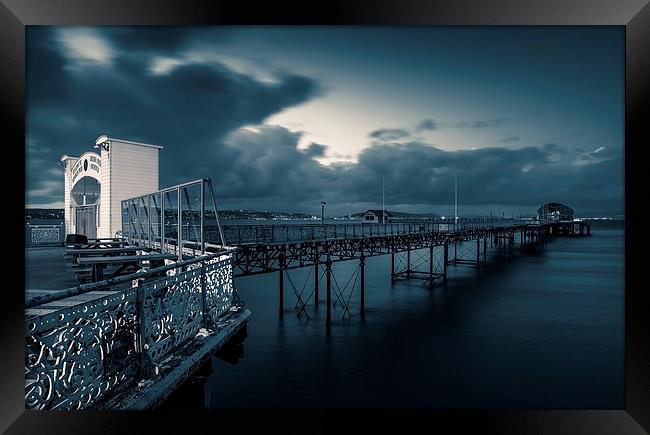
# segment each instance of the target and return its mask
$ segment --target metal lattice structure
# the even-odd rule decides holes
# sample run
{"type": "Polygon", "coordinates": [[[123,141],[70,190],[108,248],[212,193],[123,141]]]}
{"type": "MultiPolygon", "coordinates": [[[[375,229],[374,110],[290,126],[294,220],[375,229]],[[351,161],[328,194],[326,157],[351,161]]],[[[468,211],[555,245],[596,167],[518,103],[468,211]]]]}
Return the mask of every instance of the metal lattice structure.
{"type": "Polygon", "coordinates": [[[226,245],[221,227],[215,198],[210,179],[201,179],[166,188],[146,195],[122,200],[122,236],[130,242],[178,254],[179,261],[185,253],[192,255],[205,253],[208,229],[211,236],[210,241],[222,247],[226,245]]]}
{"type": "Polygon", "coordinates": [[[538,208],[537,213],[538,220],[543,222],[556,221],[573,221],[574,217],[574,210],[570,207],[566,205],[560,203],[550,202],[552,203],[547,203],[538,208]]]}
{"type": "MultiPolygon", "coordinates": [[[[478,267],[487,261],[487,244],[512,247],[516,236],[522,249],[536,248],[544,245],[551,236],[553,224],[518,224],[498,226],[473,226],[455,230],[438,231],[435,224],[412,226],[396,226],[386,225],[385,234],[369,235],[362,234],[312,240],[285,242],[272,241],[240,244],[233,258],[234,277],[266,273],[279,272],[279,311],[281,316],[284,311],[284,296],[285,278],[287,278],[297,301],[295,306],[299,315],[304,314],[308,318],[305,306],[314,295],[314,303],[318,303],[318,295],[322,278],[321,269],[324,265],[325,287],[327,294],[327,326],[331,324],[331,307],[338,302],[343,308],[343,316],[350,315],[349,302],[358,282],[361,312],[365,310],[365,262],[367,257],[391,254],[391,279],[424,279],[431,287],[436,279],[446,280],[448,264],[468,264],[478,267]],[[333,273],[333,262],[358,260],[358,268],[341,286],[333,273]],[[296,285],[288,274],[289,270],[313,266],[313,291],[306,294],[309,275],[301,289],[296,285]],[[458,246],[471,253],[458,255],[458,246]],[[429,251],[429,258],[419,252],[425,249],[429,251]],[[428,264],[428,270],[420,270],[424,264],[428,264]],[[453,246],[453,258],[449,251],[453,246]],[[473,251],[477,257],[472,258],[473,251]],[[513,242],[505,244],[505,240],[513,242]]],[[[304,228],[300,228],[295,234],[304,234],[304,228]]],[[[282,231],[276,231],[280,238],[285,237],[282,231]]],[[[339,229],[337,234],[345,233],[348,229],[339,229]]],[[[248,229],[241,227],[238,234],[248,229]]]]}

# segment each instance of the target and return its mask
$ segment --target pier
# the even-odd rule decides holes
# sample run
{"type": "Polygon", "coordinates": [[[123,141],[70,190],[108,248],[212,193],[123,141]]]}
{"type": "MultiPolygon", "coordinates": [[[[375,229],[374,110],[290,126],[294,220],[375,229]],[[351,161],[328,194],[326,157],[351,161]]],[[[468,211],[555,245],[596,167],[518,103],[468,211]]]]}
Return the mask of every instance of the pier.
{"type": "Polygon", "coordinates": [[[284,295],[288,285],[295,296],[298,314],[308,315],[305,309],[310,297],[303,294],[314,295],[314,305],[318,303],[320,290],[326,292],[327,309],[326,324],[330,327],[332,320],[331,304],[340,303],[343,307],[343,317],[350,316],[349,301],[357,284],[360,309],[362,316],[365,309],[365,262],[368,257],[391,255],[390,280],[409,279],[423,280],[429,287],[434,287],[436,280],[447,280],[449,265],[459,265],[480,268],[488,262],[488,248],[502,256],[515,249],[525,251],[541,249],[555,236],[590,236],[590,224],[581,221],[569,222],[520,222],[495,224],[478,220],[459,224],[457,228],[452,224],[430,223],[356,224],[257,226],[222,226],[226,242],[239,248],[233,259],[234,277],[278,272],[278,310],[281,316],[284,312],[284,295]],[[299,268],[312,268],[313,283],[305,282],[302,288],[297,288],[288,271],[299,268]],[[336,278],[332,268],[334,262],[357,261],[357,267],[351,276],[336,278]]]}
{"type": "MultiPolygon", "coordinates": [[[[365,260],[372,256],[391,255],[390,279],[420,279],[433,288],[437,280],[446,280],[449,265],[459,265],[480,268],[487,263],[488,247],[503,255],[514,249],[525,251],[543,248],[554,236],[590,236],[590,224],[583,221],[545,220],[541,221],[468,219],[461,219],[458,224],[445,222],[413,222],[370,224],[361,224],[233,225],[213,225],[193,219],[190,207],[185,209],[186,224],[164,220],[165,209],[150,210],[143,204],[156,204],[144,196],[124,201],[122,209],[126,211],[123,223],[123,237],[135,244],[177,253],[182,251],[191,252],[203,243],[207,253],[221,246],[235,246],[237,250],[232,257],[233,277],[272,273],[278,273],[278,315],[284,315],[285,292],[289,290],[295,295],[297,313],[309,318],[306,308],[312,298],[317,305],[321,291],[326,292],[326,326],[332,326],[332,305],[339,304],[343,307],[343,317],[351,317],[349,302],[357,289],[362,316],[365,310],[365,260]],[[357,262],[357,267],[351,276],[336,277],[332,264],[345,261],[357,262]],[[296,285],[289,271],[300,268],[310,268],[310,278],[302,286],[296,285]],[[176,241],[178,224],[182,229],[183,236],[178,247],[176,241]],[[150,215],[156,216],[158,220],[151,223],[150,215]]],[[[206,215],[207,220],[215,220],[215,215],[206,215]]]]}

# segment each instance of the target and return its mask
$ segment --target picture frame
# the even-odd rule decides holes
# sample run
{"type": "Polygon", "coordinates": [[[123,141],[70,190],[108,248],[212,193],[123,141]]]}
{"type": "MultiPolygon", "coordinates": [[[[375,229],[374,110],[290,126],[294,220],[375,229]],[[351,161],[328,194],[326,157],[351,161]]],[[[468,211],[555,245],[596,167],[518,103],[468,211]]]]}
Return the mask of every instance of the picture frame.
{"type": "MultiPolygon", "coordinates": [[[[5,151],[13,168],[4,170],[4,181],[11,205],[2,220],[11,237],[21,233],[11,230],[23,217],[25,198],[20,183],[24,157],[25,113],[25,27],[32,25],[211,25],[255,24],[406,25],[591,25],[624,26],[626,35],[625,204],[625,261],[626,407],[619,410],[469,410],[435,411],[348,410],[338,409],[335,403],[327,410],[292,409],[166,413],[151,411],[140,413],[84,411],[76,412],[24,411],[23,346],[24,294],[8,284],[3,292],[2,341],[2,402],[0,428],[10,433],[117,433],[161,429],[165,432],[198,430],[202,423],[220,431],[228,427],[250,430],[255,423],[263,430],[273,426],[308,432],[352,428],[342,420],[352,420],[366,428],[395,428],[407,431],[420,425],[434,429],[503,433],[643,433],[650,430],[650,351],[648,309],[650,300],[644,278],[645,252],[649,246],[647,200],[648,170],[644,168],[647,143],[648,123],[644,113],[650,105],[650,6],[646,0],[606,1],[569,0],[548,2],[531,0],[454,1],[335,1],[297,5],[266,3],[256,5],[223,1],[175,0],[112,2],[93,0],[2,0],[0,7],[0,68],[3,122],[6,127],[5,151]]],[[[7,240],[6,273],[13,279],[24,266],[24,259],[12,252],[13,240],[7,240]]]]}

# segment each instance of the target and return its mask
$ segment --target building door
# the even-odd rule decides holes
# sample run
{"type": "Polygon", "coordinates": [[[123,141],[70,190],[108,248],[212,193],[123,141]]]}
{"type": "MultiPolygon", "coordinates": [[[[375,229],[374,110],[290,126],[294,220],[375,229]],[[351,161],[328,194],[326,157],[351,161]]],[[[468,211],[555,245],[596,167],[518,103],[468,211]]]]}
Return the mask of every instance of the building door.
{"type": "Polygon", "coordinates": [[[91,206],[79,206],[75,208],[76,218],[76,233],[84,235],[90,238],[96,238],[97,230],[97,208],[96,204],[91,206]]]}

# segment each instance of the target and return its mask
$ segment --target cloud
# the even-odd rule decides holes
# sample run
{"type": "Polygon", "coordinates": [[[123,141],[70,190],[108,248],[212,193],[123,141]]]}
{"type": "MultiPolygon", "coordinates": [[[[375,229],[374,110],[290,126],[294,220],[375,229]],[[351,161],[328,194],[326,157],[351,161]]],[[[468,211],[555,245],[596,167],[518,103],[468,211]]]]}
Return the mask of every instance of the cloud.
{"type": "Polygon", "coordinates": [[[383,141],[391,141],[401,139],[409,136],[411,134],[407,130],[403,129],[387,129],[383,128],[385,129],[380,129],[373,131],[369,133],[369,137],[383,141]]]}
{"type": "Polygon", "coordinates": [[[608,159],[615,155],[612,151],[605,147],[602,146],[597,148],[590,152],[583,152],[578,155],[575,159],[573,163],[578,166],[583,166],[596,164],[608,159]]]}
{"type": "Polygon", "coordinates": [[[94,65],[105,66],[110,64],[113,56],[112,48],[108,42],[95,30],[88,28],[64,28],[58,29],[58,39],[64,50],[65,55],[73,60],[74,66],[94,65]]]}
{"type": "Polygon", "coordinates": [[[322,157],[325,155],[325,151],[327,147],[324,145],[315,143],[311,143],[305,150],[304,152],[309,156],[313,158],[314,157],[322,157]]]}
{"type": "Polygon", "coordinates": [[[459,128],[487,128],[501,126],[508,122],[508,118],[497,118],[489,120],[467,121],[451,122],[440,124],[446,127],[459,128]]]}
{"type": "Polygon", "coordinates": [[[435,130],[437,127],[437,123],[432,119],[423,119],[416,127],[416,131],[431,130],[435,130]]]}
{"type": "MultiPolygon", "coordinates": [[[[572,164],[570,159],[552,160],[558,149],[556,144],[509,149],[492,147],[458,151],[444,151],[424,142],[390,143],[376,143],[362,151],[356,163],[320,165],[309,152],[298,150],[301,135],[280,126],[260,126],[255,130],[241,129],[229,136],[226,142],[232,153],[231,165],[219,186],[218,194],[227,204],[243,204],[265,208],[301,210],[316,213],[319,200],[327,200],[330,212],[344,214],[358,210],[356,204],[376,204],[381,198],[381,178],[385,179],[387,204],[418,204],[445,205],[453,202],[453,171],[457,170],[459,182],[459,199],[462,204],[528,206],[532,213],[539,204],[550,201],[566,202],[580,212],[612,208],[612,203],[622,207],[622,157],[616,154],[589,167],[579,167],[572,164]]],[[[318,145],[319,151],[325,152],[322,145],[318,145]]]]}
{"type": "MultiPolygon", "coordinates": [[[[45,28],[29,28],[27,44],[27,144],[27,184],[39,187],[27,192],[27,202],[51,202],[63,195],[62,183],[48,191],[43,190],[44,183],[62,180],[46,170],[57,168],[61,154],[77,155],[92,148],[93,140],[103,132],[115,137],[164,145],[164,150],[160,156],[161,187],[193,179],[222,173],[228,166],[233,151],[223,143],[225,136],[242,126],[259,124],[275,113],[318,97],[323,89],[312,78],[284,72],[276,74],[277,82],[264,83],[215,62],[180,64],[157,75],[151,73],[151,59],[155,57],[176,56],[175,50],[184,44],[162,33],[152,31],[153,40],[134,42],[132,33],[113,30],[100,34],[77,30],[66,34],[62,41],[56,30],[45,28]],[[84,55],[84,61],[104,61],[108,55],[86,53],[89,37],[97,47],[110,47],[110,63],[100,68],[86,68],[82,71],[71,70],[68,66],[76,65],[84,55]],[[77,50],[71,58],[69,51],[70,46],[76,44],[77,50]],[[72,128],[64,119],[75,120],[77,125],[72,128]],[[146,51],[148,56],[133,55],[141,50],[146,51]],[[50,192],[50,198],[40,197],[50,192]],[[150,47],[162,47],[158,51],[150,47]]],[[[319,152],[318,148],[312,148],[311,153],[319,152]]]]}
{"type": "Polygon", "coordinates": [[[57,188],[61,187],[62,181],[63,183],[61,174],[57,174],[62,179],[56,180],[45,180],[40,182],[38,188],[32,189],[28,191],[28,195],[32,197],[47,197],[57,190],[57,188]]]}
{"type": "Polygon", "coordinates": [[[519,141],[520,139],[520,137],[516,135],[510,135],[500,139],[500,142],[505,143],[513,142],[515,141],[519,141]]]}
{"type": "MultiPolygon", "coordinates": [[[[395,141],[408,138],[417,133],[424,131],[430,131],[437,130],[441,128],[449,128],[464,129],[468,128],[481,129],[501,126],[508,122],[508,118],[503,117],[487,120],[467,121],[445,122],[439,122],[429,118],[422,120],[413,128],[381,128],[370,132],[368,136],[381,142],[386,142],[395,141]]],[[[518,136],[511,135],[502,139],[501,142],[509,142],[519,140],[518,136]]]]}

